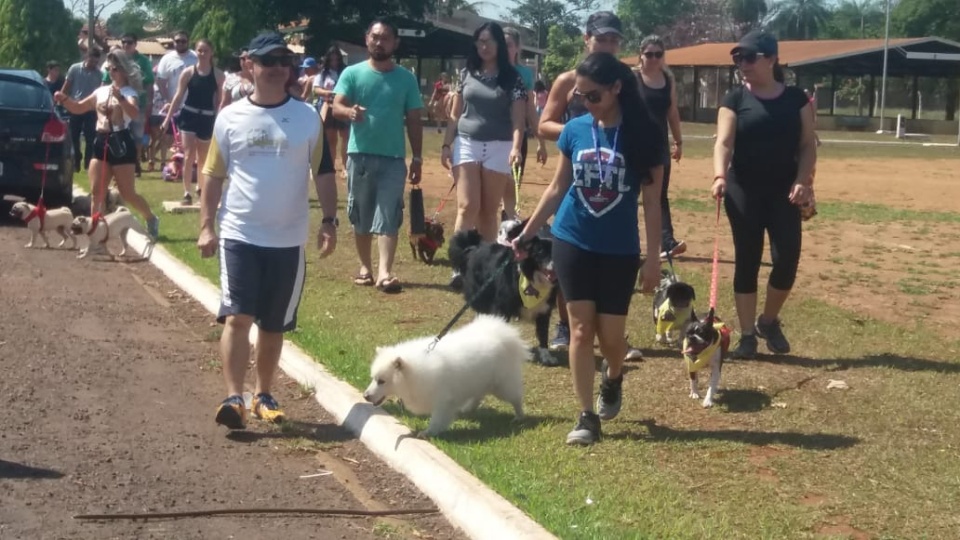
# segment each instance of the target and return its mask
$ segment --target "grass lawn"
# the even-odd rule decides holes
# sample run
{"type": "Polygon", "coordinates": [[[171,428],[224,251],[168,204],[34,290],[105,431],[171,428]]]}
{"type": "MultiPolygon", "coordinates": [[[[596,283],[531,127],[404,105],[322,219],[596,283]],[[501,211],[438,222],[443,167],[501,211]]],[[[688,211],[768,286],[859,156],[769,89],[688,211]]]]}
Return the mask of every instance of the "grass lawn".
{"type": "MultiPolygon", "coordinates": [[[[512,425],[509,408],[493,400],[434,442],[444,452],[561,538],[582,539],[820,538],[957,538],[960,534],[957,494],[960,490],[960,433],[954,412],[960,408],[960,342],[940,338],[915,320],[892,326],[814,299],[795,298],[786,307],[787,332],[798,350],[795,355],[726,364],[719,406],[707,411],[687,397],[687,384],[677,352],[653,346],[648,297],[636,296],[627,331],[642,348],[647,361],[631,365],[626,377],[624,410],[616,420],[604,424],[605,441],[588,449],[564,447],[563,440],[577,412],[567,368],[525,368],[527,423],[512,425]],[[844,379],[850,390],[826,390],[830,379],[844,379]]],[[[391,296],[351,284],[357,265],[349,226],[343,226],[336,254],[322,261],[309,249],[307,284],[300,313],[300,328],[288,336],[334,373],[359,389],[367,385],[374,347],[414,336],[436,334],[462,304],[463,298],[445,289],[450,270],[442,264],[429,267],[414,261],[402,240],[396,268],[406,292],[391,296]]],[[[216,259],[200,260],[196,247],[197,217],[162,214],[161,245],[215,284],[218,278],[216,259]]],[[[949,212],[932,215],[879,206],[824,202],[823,219],[867,222],[897,220],[957,222],[960,214],[949,212]]],[[[159,212],[161,200],[179,200],[181,189],[147,173],[137,186],[159,212]]],[[[709,263],[684,265],[682,276],[704,294],[708,289],[709,263]]],[[[396,406],[386,406],[413,429],[425,429],[428,419],[405,416],[396,406]]],[[[722,293],[718,312],[733,320],[732,295],[722,293]]],[[[701,210],[693,194],[675,193],[677,205],[701,210]]],[[[706,152],[710,144],[693,141],[687,150],[706,152]]],[[[431,133],[425,148],[440,147],[431,133]]],[[[428,213],[439,202],[428,194],[428,213]]],[[[531,341],[533,325],[521,324],[531,341]]],[[[311,217],[319,227],[319,209],[311,217]]],[[[706,293],[697,305],[705,307],[706,293]]]]}

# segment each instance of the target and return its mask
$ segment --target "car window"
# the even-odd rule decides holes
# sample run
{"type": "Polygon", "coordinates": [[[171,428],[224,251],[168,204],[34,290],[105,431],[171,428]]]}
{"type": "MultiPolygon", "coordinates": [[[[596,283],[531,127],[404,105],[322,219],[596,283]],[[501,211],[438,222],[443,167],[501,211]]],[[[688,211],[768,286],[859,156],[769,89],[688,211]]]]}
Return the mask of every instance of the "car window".
{"type": "Polygon", "coordinates": [[[0,78],[0,107],[18,109],[32,109],[49,110],[52,104],[52,99],[49,92],[46,88],[12,79],[4,79],[0,78]]]}

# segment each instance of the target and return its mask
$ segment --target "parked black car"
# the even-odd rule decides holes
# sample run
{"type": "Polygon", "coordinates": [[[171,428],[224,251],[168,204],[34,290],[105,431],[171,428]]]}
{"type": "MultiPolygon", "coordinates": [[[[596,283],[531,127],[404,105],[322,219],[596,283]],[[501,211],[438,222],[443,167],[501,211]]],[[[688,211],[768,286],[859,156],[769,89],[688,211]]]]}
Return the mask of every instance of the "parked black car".
{"type": "Polygon", "coordinates": [[[69,205],[72,200],[74,167],[73,162],[73,150],[66,122],[57,114],[52,97],[40,74],[31,70],[0,68],[0,196],[12,195],[22,197],[33,203],[39,199],[44,171],[46,172],[45,203],[48,207],[69,205]]]}

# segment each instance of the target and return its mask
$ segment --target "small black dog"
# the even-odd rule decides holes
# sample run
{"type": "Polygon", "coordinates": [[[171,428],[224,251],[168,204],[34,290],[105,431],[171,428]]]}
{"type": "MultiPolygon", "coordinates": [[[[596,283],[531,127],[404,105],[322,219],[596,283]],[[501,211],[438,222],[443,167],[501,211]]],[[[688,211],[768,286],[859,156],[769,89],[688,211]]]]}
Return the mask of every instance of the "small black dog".
{"type": "MultiPolygon", "coordinates": [[[[478,313],[502,316],[509,320],[522,319],[535,321],[538,346],[534,359],[544,366],[556,366],[560,364],[548,350],[548,336],[551,312],[555,309],[558,289],[553,269],[552,241],[535,236],[526,247],[528,255],[523,261],[516,262],[512,248],[504,244],[483,242],[477,230],[457,232],[451,240],[449,254],[452,265],[463,277],[463,295],[470,303],[470,307],[478,313]]],[[[510,227],[506,235],[507,240],[516,239],[526,224],[525,220],[510,227]]]]}
{"type": "Polygon", "coordinates": [[[429,219],[425,221],[425,235],[410,236],[410,246],[414,259],[418,258],[423,262],[427,264],[432,264],[437,250],[445,243],[444,229],[443,224],[429,219]]]}
{"type": "Polygon", "coordinates": [[[653,317],[655,325],[655,341],[660,344],[673,345],[678,345],[685,334],[687,326],[697,319],[693,306],[693,301],[696,297],[694,288],[690,285],[679,280],[671,266],[671,270],[663,270],[660,283],[654,293],[653,310],[653,317]]]}

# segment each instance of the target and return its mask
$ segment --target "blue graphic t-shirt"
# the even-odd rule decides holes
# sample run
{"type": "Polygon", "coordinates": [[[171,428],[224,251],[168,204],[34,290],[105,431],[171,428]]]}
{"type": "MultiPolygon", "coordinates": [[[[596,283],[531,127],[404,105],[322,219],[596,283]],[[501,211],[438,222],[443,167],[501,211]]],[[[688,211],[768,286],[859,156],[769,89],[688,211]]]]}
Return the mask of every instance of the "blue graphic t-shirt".
{"type": "MultiPolygon", "coordinates": [[[[556,238],[591,252],[616,255],[636,255],[640,254],[638,207],[641,186],[635,171],[626,169],[623,153],[624,136],[617,128],[598,128],[591,113],[570,120],[564,127],[557,144],[559,150],[572,161],[573,181],[558,210],[552,226],[552,233],[556,238]],[[603,163],[602,170],[597,158],[598,148],[603,163]],[[604,173],[601,181],[601,169],[604,173]]],[[[658,160],[653,153],[659,150],[653,145],[642,154],[650,154],[649,166],[655,166],[658,160]]],[[[645,178],[648,171],[642,170],[640,174],[645,178]]]]}

